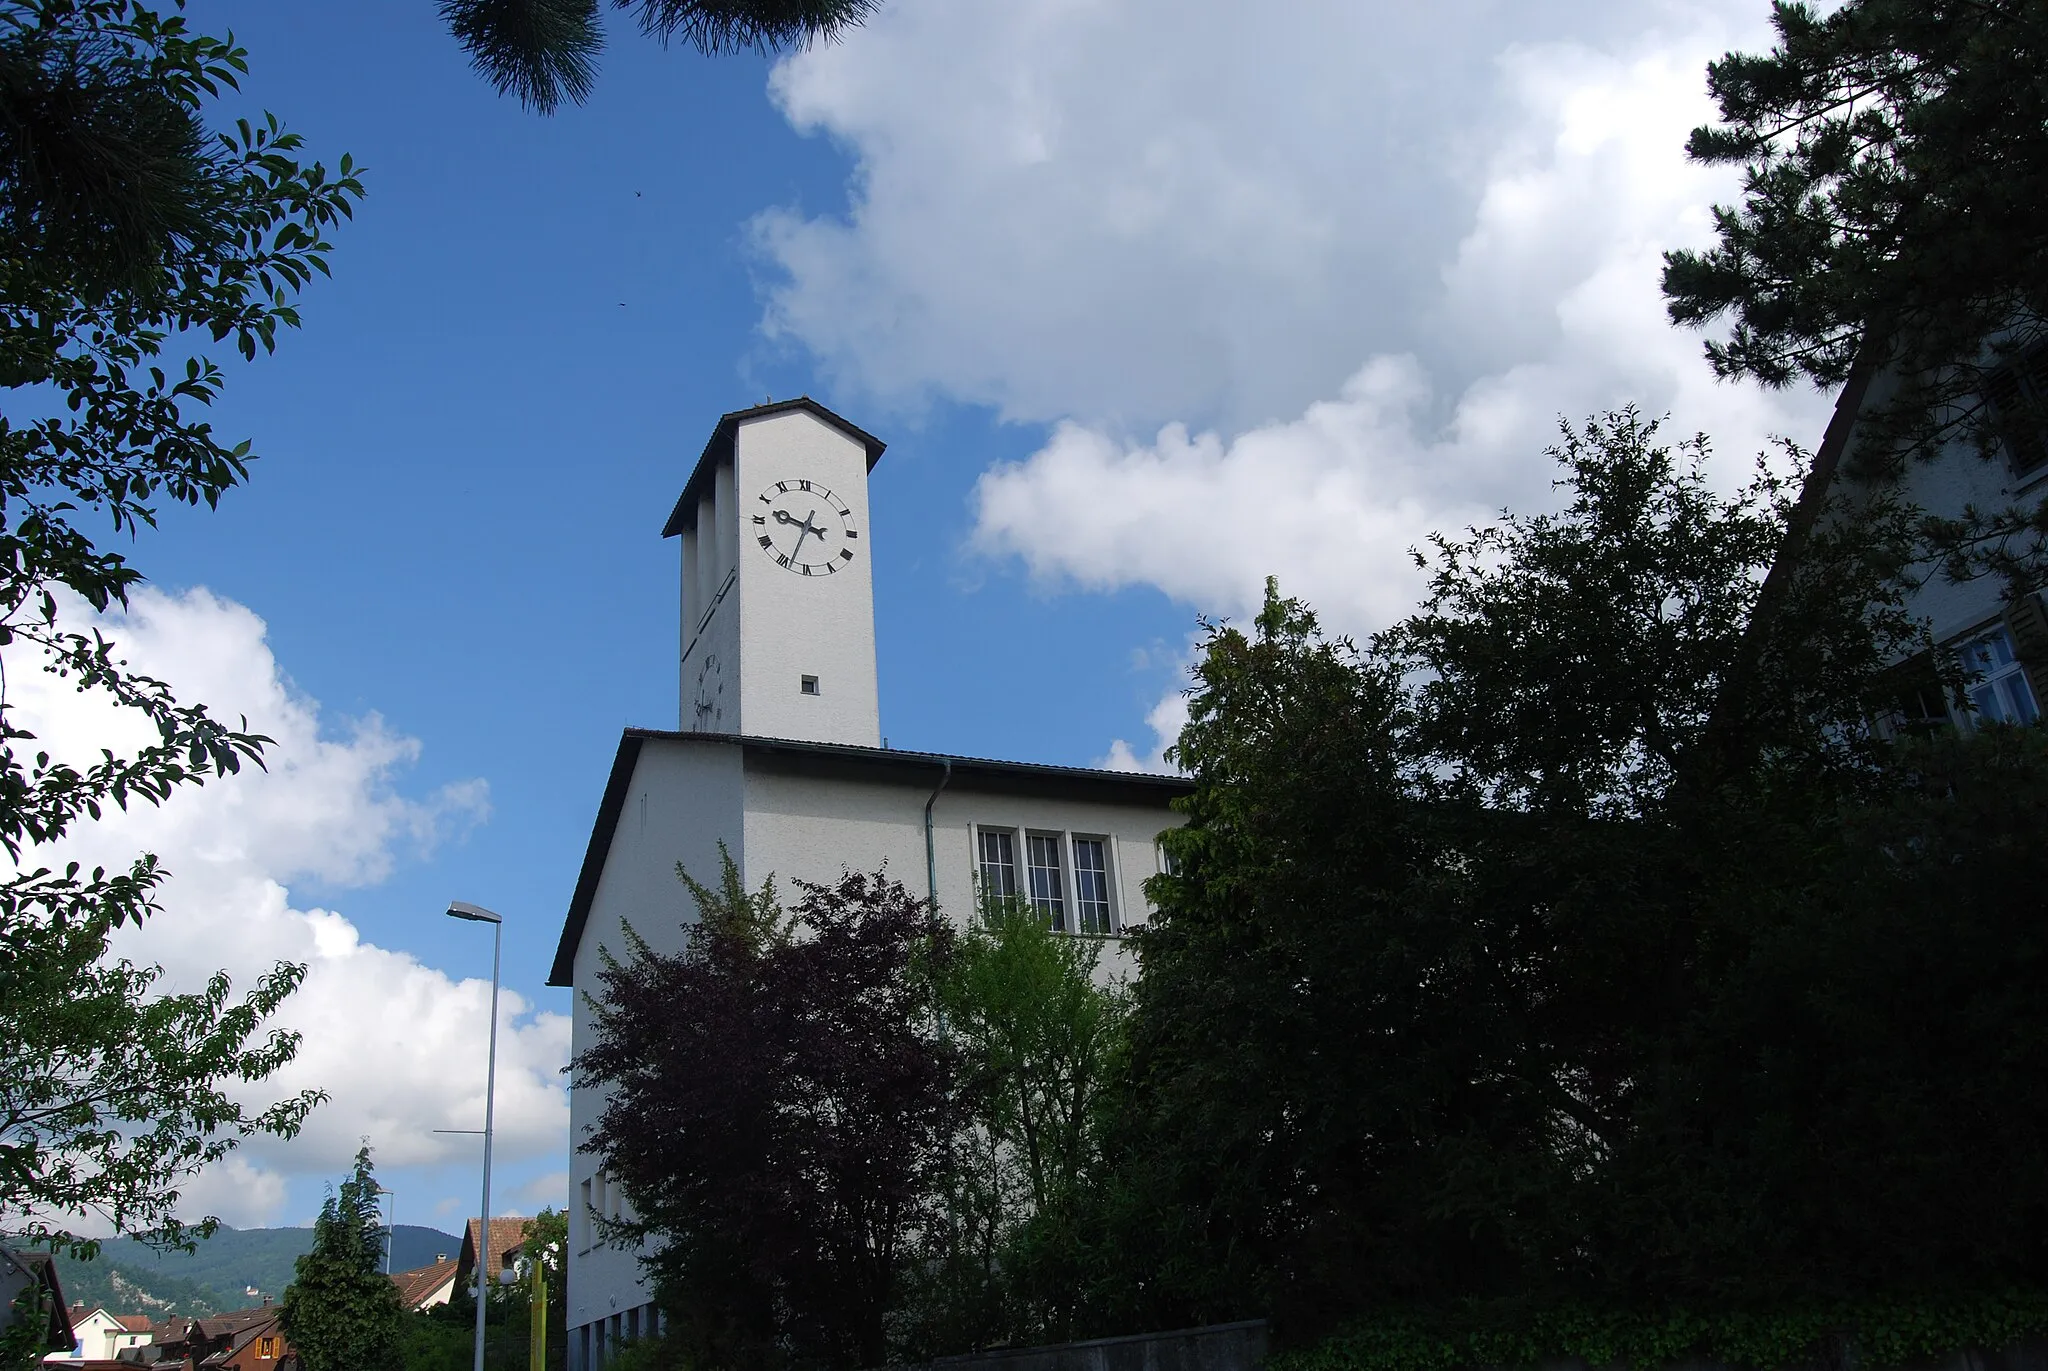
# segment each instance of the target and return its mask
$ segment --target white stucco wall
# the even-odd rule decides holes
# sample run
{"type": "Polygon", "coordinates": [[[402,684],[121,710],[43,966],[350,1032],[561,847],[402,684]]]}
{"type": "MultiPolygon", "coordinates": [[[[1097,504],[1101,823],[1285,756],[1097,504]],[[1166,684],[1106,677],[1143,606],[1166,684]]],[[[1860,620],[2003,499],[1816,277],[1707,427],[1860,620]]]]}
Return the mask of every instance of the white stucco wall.
{"type": "MultiPolygon", "coordinates": [[[[915,894],[928,892],[923,810],[943,771],[933,764],[927,776],[904,782],[850,779],[790,773],[757,765],[747,768],[745,874],[751,887],[773,872],[787,900],[793,899],[792,878],[829,882],[844,869],[871,870],[883,864],[915,894]]],[[[1141,926],[1148,912],[1142,886],[1160,868],[1156,835],[1183,820],[1159,802],[1115,803],[1064,798],[1036,798],[1003,793],[955,778],[933,804],[933,855],[939,906],[957,926],[964,927],[975,909],[974,825],[1108,838],[1115,909],[1121,928],[1141,926]]],[[[1132,967],[1118,940],[1105,940],[1103,969],[1125,975],[1132,967]]]]}

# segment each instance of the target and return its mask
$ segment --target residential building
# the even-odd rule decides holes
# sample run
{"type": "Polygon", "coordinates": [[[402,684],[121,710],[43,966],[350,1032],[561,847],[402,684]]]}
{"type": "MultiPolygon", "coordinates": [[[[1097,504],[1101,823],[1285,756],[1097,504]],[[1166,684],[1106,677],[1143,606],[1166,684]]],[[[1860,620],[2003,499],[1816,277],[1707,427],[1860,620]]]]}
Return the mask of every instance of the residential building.
{"type": "MultiPolygon", "coordinates": [[[[595,991],[602,948],[620,952],[625,920],[656,950],[677,950],[697,912],[674,872],[678,863],[707,883],[718,880],[722,846],[751,890],[772,874],[786,893],[793,879],[833,881],[845,870],[886,869],[964,926],[983,891],[1030,899],[1060,932],[1103,939],[1107,975],[1129,968],[1119,937],[1146,919],[1145,880],[1159,870],[1158,833],[1180,821],[1167,805],[1191,788],[1185,779],[890,749],[880,733],[868,477],[885,445],[824,406],[803,398],[723,415],[715,427],[661,533],[679,540],[682,561],[678,728],[626,728],[616,751],[548,983],[574,988],[573,1051],[588,1045],[592,1026],[582,992],[595,991]]],[[[599,1158],[577,1151],[572,1158],[567,1314],[571,1371],[595,1371],[613,1347],[655,1331],[657,1320],[634,1253],[605,1246],[596,1223],[629,1213],[599,1158]]],[[[603,1099],[581,1087],[571,1090],[572,1144],[587,1138],[603,1099]]]]}
{"type": "Polygon", "coordinates": [[[438,1254],[433,1262],[425,1266],[389,1275],[398,1290],[401,1302],[409,1312],[445,1305],[450,1302],[457,1283],[459,1260],[444,1254],[438,1254]]]}
{"type": "MultiPolygon", "coordinates": [[[[1938,651],[1953,653],[1971,677],[1959,701],[1939,690],[1933,670],[1902,662],[1900,710],[1886,725],[1910,730],[1942,725],[1969,729],[1983,722],[2034,723],[2048,702],[2048,606],[2038,590],[2012,596],[1995,576],[1955,582],[1931,564],[1916,568],[1916,584],[1907,608],[1926,623],[1938,651]]],[[[1950,441],[1932,459],[1909,461],[1895,483],[1898,495],[1923,513],[1953,520],[1967,512],[2038,506],[2048,495],[2048,367],[2048,345],[2037,345],[1991,373],[1986,396],[1996,441],[1989,460],[1968,442],[1950,441]]],[[[1855,498],[1871,493],[1871,479],[1859,475],[1850,460],[1864,416],[1890,397],[1890,377],[1861,368],[1845,386],[1815,458],[1815,473],[1828,489],[1855,498]]]]}
{"type": "Polygon", "coordinates": [[[0,1246],[0,1329],[7,1329],[30,1306],[22,1297],[32,1291],[34,1303],[41,1306],[43,1325],[41,1343],[47,1353],[69,1354],[77,1345],[54,1259],[46,1251],[20,1250],[0,1246]]]}
{"type": "Polygon", "coordinates": [[[152,1322],[147,1315],[116,1315],[102,1308],[89,1309],[81,1303],[74,1303],[70,1309],[70,1320],[76,1345],[69,1353],[52,1353],[45,1356],[45,1363],[58,1364],[83,1360],[114,1360],[122,1349],[142,1346],[150,1342],[152,1322]]]}
{"type": "Polygon", "coordinates": [[[516,1269],[527,1235],[528,1219],[515,1218],[494,1218],[490,1221],[488,1241],[480,1244],[480,1222],[473,1218],[468,1221],[463,1241],[450,1281],[450,1289],[473,1289],[480,1247],[488,1253],[486,1269],[493,1283],[502,1281],[503,1273],[516,1269]]]}
{"type": "Polygon", "coordinates": [[[283,1331],[278,1307],[267,1303],[262,1306],[201,1317],[177,1317],[155,1326],[151,1343],[138,1348],[126,1360],[189,1371],[296,1371],[299,1361],[283,1331]]]}

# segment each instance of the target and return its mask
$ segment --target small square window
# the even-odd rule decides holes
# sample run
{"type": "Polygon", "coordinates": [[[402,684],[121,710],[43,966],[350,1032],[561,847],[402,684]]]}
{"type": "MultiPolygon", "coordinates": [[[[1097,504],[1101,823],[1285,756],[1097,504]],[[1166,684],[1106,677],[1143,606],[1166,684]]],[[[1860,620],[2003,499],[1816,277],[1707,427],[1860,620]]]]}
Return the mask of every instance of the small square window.
{"type": "Polygon", "coordinates": [[[813,675],[803,675],[800,679],[800,692],[805,695],[812,696],[817,696],[821,694],[818,676],[813,675]]]}

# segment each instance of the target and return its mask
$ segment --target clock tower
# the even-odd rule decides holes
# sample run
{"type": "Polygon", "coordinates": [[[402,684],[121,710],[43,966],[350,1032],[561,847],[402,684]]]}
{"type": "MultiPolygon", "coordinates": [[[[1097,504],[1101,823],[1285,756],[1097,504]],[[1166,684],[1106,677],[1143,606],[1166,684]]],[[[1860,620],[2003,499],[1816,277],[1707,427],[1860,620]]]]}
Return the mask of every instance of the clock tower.
{"type": "Polygon", "coordinates": [[[885,445],[818,403],[804,398],[728,413],[717,424],[662,533],[681,539],[681,730],[880,746],[867,477],[885,445]]]}

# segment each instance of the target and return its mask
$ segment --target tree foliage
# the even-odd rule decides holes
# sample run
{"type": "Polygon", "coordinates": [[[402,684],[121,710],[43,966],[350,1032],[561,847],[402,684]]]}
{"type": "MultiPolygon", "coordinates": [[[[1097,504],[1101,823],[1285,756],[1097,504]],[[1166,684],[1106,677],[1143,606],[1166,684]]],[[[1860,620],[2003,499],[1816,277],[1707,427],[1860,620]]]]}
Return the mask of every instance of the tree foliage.
{"type": "MultiPolygon", "coordinates": [[[[594,88],[597,58],[604,44],[600,0],[441,0],[441,14],[480,72],[502,94],[513,94],[527,107],[550,114],[564,102],[583,104],[594,88]]],[[[612,0],[615,10],[632,10],[642,33],[666,45],[678,39],[708,55],[752,49],[766,51],[833,39],[863,21],[880,0],[612,0]]]]}
{"type": "Polygon", "coordinates": [[[281,1326],[308,1371],[355,1371],[368,1367],[396,1367],[401,1363],[405,1314],[396,1288],[380,1269],[383,1233],[369,1148],[357,1152],[352,1174],[325,1202],[315,1222],[313,1248],[296,1261],[294,1281],[281,1300],[281,1326]]]}
{"type": "Polygon", "coordinates": [[[632,1205],[630,1215],[605,1227],[623,1247],[658,1239],[641,1257],[677,1342],[698,1362],[744,1367],[881,1365],[890,1358],[889,1314],[900,1307],[918,1243],[939,1221],[936,1200],[952,1127],[952,1055],[937,1037],[933,983],[954,957],[954,935],[935,913],[885,874],[848,874],[832,886],[802,883],[794,911],[782,917],[771,884],[749,894],[729,856],[717,891],[684,876],[701,910],[680,951],[662,954],[628,927],[623,961],[606,958],[593,1004],[593,1041],[572,1063],[579,1085],[606,1090],[606,1104],[584,1150],[601,1155],[632,1205]]]}
{"type": "MultiPolygon", "coordinates": [[[[1707,72],[1722,118],[1693,132],[1687,150],[1696,161],[1745,167],[1742,203],[1716,208],[1716,246],[1667,254],[1663,286],[1673,321],[1695,326],[1731,319],[1728,335],[1706,345],[1717,374],[1781,386],[1803,378],[1828,387],[1847,382],[1859,360],[1876,381],[1864,400],[1856,457],[1881,470],[1910,452],[1930,457],[1951,439],[1989,452],[2018,432],[2048,433],[2048,233],[2038,209],[2048,194],[2048,15],[2035,0],[1854,0],[1828,9],[1777,0],[1773,12],[1778,42],[1768,54],[1728,53],[1707,72]],[[2013,381],[2015,367],[2040,378],[2031,386],[2013,381]]],[[[2016,576],[2028,589],[2042,583],[2048,510],[2007,508],[1934,529],[1956,572],[2016,576]]]]}
{"type": "Polygon", "coordinates": [[[1732,315],[1731,334],[1706,348],[1719,374],[1783,385],[1802,377],[1824,385],[1842,384],[1866,345],[1929,390],[1906,397],[1924,401],[1981,391],[1985,340],[2000,337],[1993,353],[2008,356],[2048,321],[2048,238],[2036,210],[2048,191],[2048,90],[2039,78],[2048,52],[2048,19],[2031,0],[1854,0],[1829,10],[1781,0],[1772,7],[1778,43],[1768,55],[1730,53],[1708,67],[1722,122],[1694,130],[1686,150],[1699,162],[1745,166],[1743,203],[1715,211],[1719,243],[1709,250],[1668,253],[1664,284],[1674,322],[1697,325],[1732,315]]]}
{"type": "Polygon", "coordinates": [[[105,960],[112,931],[153,914],[163,873],[147,854],[123,871],[38,866],[37,853],[112,807],[163,802],[179,787],[235,773],[267,740],[176,700],[166,684],[131,671],[104,636],[60,625],[60,610],[81,603],[98,612],[122,604],[141,574],[100,536],[131,536],[152,525],[160,501],[212,506],[248,473],[249,445],[223,442],[204,416],[225,381],[205,339],[252,359],[299,322],[294,297],[327,262],[325,233],[362,193],[346,157],[337,175],[297,160],[301,142],[271,120],[209,133],[204,108],[247,68],[233,42],[192,33],[179,10],[119,0],[12,0],[0,5],[0,380],[8,400],[0,421],[0,841],[12,869],[0,883],[0,1032],[0,1215],[54,1242],[69,1239],[57,1223],[88,1211],[178,1242],[189,1236],[174,1216],[178,1181],[255,1132],[290,1137],[317,1094],[246,1114],[220,1086],[261,1081],[290,1059],[297,1040],[258,1029],[303,972],[281,965],[237,1002],[222,976],[194,995],[158,996],[156,969],[105,960]],[[34,665],[148,723],[146,745],[83,762],[42,751],[5,693],[4,675],[34,665]]]}
{"type": "Polygon", "coordinates": [[[1096,1270],[1095,1213],[1107,1170],[1101,1148],[1103,1099],[1120,1061],[1126,994],[1099,974],[1100,941],[1054,933],[1046,915],[1020,900],[988,900],[961,939],[950,972],[938,984],[948,1044],[957,1055],[955,1135],[945,1178],[943,1239],[926,1258],[907,1319],[917,1352],[929,1354],[992,1346],[1040,1344],[1071,1339],[1087,1320],[1094,1286],[1114,1275],[1096,1270]]]}
{"type": "Polygon", "coordinates": [[[303,978],[302,966],[280,965],[237,1001],[224,973],[196,992],[164,994],[155,989],[162,969],[107,957],[112,909],[131,907],[126,884],[159,879],[147,858],[134,874],[91,877],[120,893],[106,904],[81,892],[87,884],[76,869],[19,880],[13,891],[40,904],[33,916],[0,919],[0,1228],[38,1244],[67,1245],[78,1255],[90,1255],[98,1243],[73,1236],[66,1222],[90,1214],[122,1232],[152,1232],[175,1243],[212,1232],[211,1220],[187,1227],[176,1218],[182,1181],[253,1135],[292,1137],[322,1094],[310,1090],[250,1112],[223,1087],[260,1083],[297,1054],[298,1035],[263,1030],[264,1021],[303,978]]]}
{"type": "Polygon", "coordinates": [[[1140,937],[1130,1063],[1111,1114],[1110,1257],[1132,1274],[1118,1317],[1146,1324],[1276,1311],[1297,1336],[1369,1307],[1493,1303],[1732,1307],[2046,1278],[2038,1149],[2048,1037],[2023,1006],[2047,944],[2030,913],[2045,861],[2034,837],[2048,801],[2048,741],[2037,730],[1894,744],[1866,725],[1885,710],[1883,664],[1915,641],[1898,603],[1899,522],[1830,511],[1767,628],[1752,613],[1791,505],[1790,474],[1717,500],[1696,463],[1654,442],[1654,428],[1624,412],[1566,433],[1564,511],[1433,542],[1431,594],[1418,614],[1363,647],[1322,634],[1311,611],[1272,592],[1252,629],[1211,628],[1176,756],[1197,780],[1184,827],[1165,836],[1179,871],[1152,882],[1158,913],[1140,937]],[[1722,711],[1738,666],[1749,684],[1734,725],[1722,711]],[[1751,743],[1733,754],[1716,741],[1732,725],[1751,743]]]}

